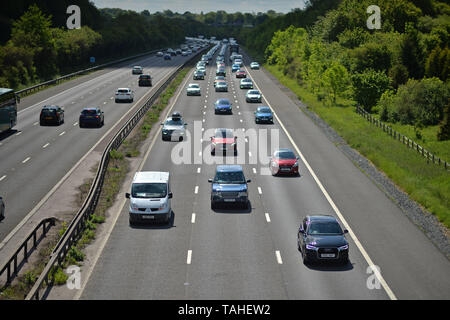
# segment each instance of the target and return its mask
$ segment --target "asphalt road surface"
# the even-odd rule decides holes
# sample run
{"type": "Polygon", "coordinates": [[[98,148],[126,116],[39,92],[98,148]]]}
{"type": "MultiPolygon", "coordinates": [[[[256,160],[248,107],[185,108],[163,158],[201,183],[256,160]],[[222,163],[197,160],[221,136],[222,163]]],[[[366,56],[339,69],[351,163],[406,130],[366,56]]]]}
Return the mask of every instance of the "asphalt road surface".
{"type": "MultiPolygon", "coordinates": [[[[23,99],[19,107],[17,126],[11,132],[0,135],[0,195],[4,198],[6,205],[6,218],[0,224],[0,242],[4,239],[40,201],[88,151],[126,114],[132,114],[132,110],[143,96],[153,89],[158,82],[165,78],[190,57],[177,56],[167,61],[153,55],[114,66],[110,69],[86,76],[87,82],[80,78],[60,85],[66,90],[57,90],[59,86],[48,89],[49,95],[44,91],[36,95],[43,100],[36,101],[37,97],[31,96],[23,99]],[[81,110],[88,106],[98,106],[105,112],[105,125],[100,128],[79,128],[78,121],[81,110]],[[65,107],[65,123],[59,126],[39,126],[39,119],[40,111],[43,105],[60,105],[65,107]],[[132,75],[131,68],[135,65],[142,65],[145,73],[150,73],[153,78],[153,87],[138,87],[138,75],[132,75]],[[128,87],[135,91],[134,103],[115,103],[114,94],[118,87],[128,87]]],[[[107,142],[96,147],[102,152],[107,142]]]]}
{"type": "MultiPolygon", "coordinates": [[[[245,102],[245,90],[239,89],[239,81],[232,73],[226,56],[229,92],[214,92],[215,56],[208,66],[205,80],[193,81],[190,73],[187,83],[194,82],[201,84],[202,93],[200,97],[185,96],[185,87],[176,101],[173,109],[181,112],[191,134],[185,143],[191,146],[202,143],[202,156],[192,147],[191,164],[178,164],[173,161],[172,152],[180,143],[162,141],[159,136],[143,167],[143,171],[170,171],[174,197],[172,201],[173,217],[169,225],[130,226],[128,222],[128,201],[124,207],[105,247],[82,294],[80,299],[448,299],[450,295],[449,261],[399,209],[387,196],[383,193],[347,158],[340,152],[312,122],[261,70],[248,70],[265,98],[262,104],[245,102]],[[253,153],[246,143],[244,171],[247,179],[253,179],[249,186],[250,210],[230,209],[212,210],[210,204],[211,185],[207,181],[214,176],[216,165],[198,161],[209,153],[209,136],[206,130],[215,128],[247,129],[275,129],[279,136],[279,147],[287,147],[301,152],[300,177],[275,177],[261,173],[267,168],[268,152],[259,155],[260,149],[253,153]],[[305,266],[297,249],[297,231],[302,218],[308,214],[328,214],[336,216],[341,223],[349,227],[350,263],[346,266],[331,264],[305,266]],[[253,113],[258,105],[270,105],[277,115],[274,125],[255,125],[253,113]],[[213,103],[224,96],[233,102],[233,115],[214,115],[213,103]],[[205,137],[194,133],[194,126],[205,128],[205,137]],[[380,274],[377,278],[368,266],[373,264],[379,267],[380,274]]],[[[216,161],[225,159],[216,155],[216,161]]],[[[245,62],[248,66],[250,61],[246,56],[245,62]]],[[[269,144],[269,151],[276,145],[269,144]]]]}

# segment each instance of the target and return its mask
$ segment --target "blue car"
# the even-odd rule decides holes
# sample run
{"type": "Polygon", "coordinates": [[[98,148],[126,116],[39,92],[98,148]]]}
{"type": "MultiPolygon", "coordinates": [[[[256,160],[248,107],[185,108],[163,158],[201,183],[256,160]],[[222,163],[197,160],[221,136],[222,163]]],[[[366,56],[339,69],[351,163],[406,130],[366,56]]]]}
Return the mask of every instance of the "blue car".
{"type": "Polygon", "coordinates": [[[236,72],[236,71],[240,70],[240,65],[236,64],[233,64],[232,67],[232,72],[236,72]]]}
{"type": "Polygon", "coordinates": [[[231,102],[227,99],[220,99],[216,101],[214,105],[215,110],[215,114],[223,114],[225,113],[232,114],[232,106],[231,102]]]}
{"type": "Polygon", "coordinates": [[[79,118],[79,127],[81,128],[94,125],[95,126],[100,127],[104,125],[104,112],[99,109],[101,108],[93,107],[87,107],[82,110],[82,111],[79,118]]]}
{"type": "Polygon", "coordinates": [[[212,183],[211,200],[211,209],[216,209],[219,204],[231,204],[241,206],[246,209],[249,209],[248,188],[247,182],[248,184],[252,180],[246,180],[243,171],[242,166],[238,165],[220,165],[216,167],[216,173],[214,178],[207,180],[212,183]]]}
{"type": "Polygon", "coordinates": [[[271,109],[269,108],[271,107],[264,106],[260,106],[262,107],[258,107],[256,111],[254,112],[255,116],[255,122],[256,124],[263,123],[269,123],[273,124],[273,114],[271,109]]]}

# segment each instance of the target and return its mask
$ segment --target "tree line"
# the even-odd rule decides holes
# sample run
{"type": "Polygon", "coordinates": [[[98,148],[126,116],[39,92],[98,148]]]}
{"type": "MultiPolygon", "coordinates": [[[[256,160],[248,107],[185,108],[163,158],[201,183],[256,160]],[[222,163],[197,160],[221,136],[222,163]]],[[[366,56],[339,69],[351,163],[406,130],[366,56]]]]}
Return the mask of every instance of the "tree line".
{"type": "Polygon", "coordinates": [[[441,124],[437,139],[444,140],[450,139],[449,120],[449,102],[450,84],[449,80],[450,58],[449,44],[450,24],[450,6],[443,1],[431,0],[342,0],[333,8],[333,4],[322,1],[313,1],[308,8],[299,12],[293,12],[290,16],[303,16],[303,20],[280,30],[277,26],[291,23],[283,20],[290,15],[276,18],[259,26],[254,30],[241,33],[239,38],[251,50],[264,48],[264,58],[269,64],[276,65],[287,76],[295,79],[327,103],[335,103],[338,97],[351,99],[370,112],[378,112],[383,121],[398,122],[412,125],[418,130],[426,126],[441,124]],[[381,30],[371,30],[366,27],[367,16],[366,10],[369,5],[378,5],[381,10],[381,30]],[[270,43],[266,40],[271,34],[270,43]],[[304,24],[308,21],[303,27],[297,25],[304,24]]]}

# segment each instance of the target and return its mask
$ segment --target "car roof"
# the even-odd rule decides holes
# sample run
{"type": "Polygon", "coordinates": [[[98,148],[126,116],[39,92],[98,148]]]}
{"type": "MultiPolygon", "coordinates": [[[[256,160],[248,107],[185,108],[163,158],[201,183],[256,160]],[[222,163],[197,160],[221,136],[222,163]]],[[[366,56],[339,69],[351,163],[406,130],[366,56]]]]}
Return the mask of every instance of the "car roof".
{"type": "Polygon", "coordinates": [[[238,165],[218,165],[216,168],[216,172],[234,172],[238,171],[239,172],[243,172],[242,166],[238,165]]]}
{"type": "Polygon", "coordinates": [[[130,90],[130,88],[119,88],[116,90],[130,90]]]}
{"type": "Polygon", "coordinates": [[[169,178],[169,172],[146,171],[142,171],[136,173],[133,179],[133,183],[142,183],[161,182],[168,182],[169,178]]]}
{"type": "Polygon", "coordinates": [[[266,106],[260,106],[256,108],[258,109],[256,110],[264,109],[262,108],[266,109],[269,109],[269,111],[272,111],[270,107],[266,106]]]}
{"type": "Polygon", "coordinates": [[[310,221],[324,222],[328,221],[337,222],[337,220],[334,216],[328,215],[308,215],[307,218],[310,221]]]}

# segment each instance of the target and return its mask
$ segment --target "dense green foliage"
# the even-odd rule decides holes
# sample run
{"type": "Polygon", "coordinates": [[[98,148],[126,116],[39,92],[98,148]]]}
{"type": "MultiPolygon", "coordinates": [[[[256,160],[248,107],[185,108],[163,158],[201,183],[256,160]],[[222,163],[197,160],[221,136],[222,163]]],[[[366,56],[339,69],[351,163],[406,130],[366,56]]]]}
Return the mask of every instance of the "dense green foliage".
{"type": "MultiPolygon", "coordinates": [[[[274,65],[286,75],[296,80],[311,91],[320,99],[336,103],[338,97],[349,98],[370,112],[378,111],[383,120],[395,123],[410,124],[420,128],[444,122],[445,108],[450,96],[450,84],[448,80],[450,57],[449,45],[450,23],[450,6],[437,0],[412,1],[408,0],[343,0],[338,2],[337,8],[329,10],[325,5],[326,1],[320,2],[323,7],[318,7],[318,2],[312,2],[301,14],[316,19],[311,28],[301,28],[294,24],[282,30],[275,31],[265,50],[265,58],[268,64],[274,65]],[[366,11],[367,7],[374,4],[380,6],[381,16],[381,29],[371,30],[367,28],[366,21],[370,15],[366,11]]],[[[258,36],[253,34],[270,23],[266,22],[244,37],[249,41],[245,44],[248,48],[258,36]]],[[[286,16],[272,19],[283,20],[286,16]]],[[[444,139],[444,133],[439,136],[444,139]]]]}
{"type": "Polygon", "coordinates": [[[58,75],[72,72],[89,65],[89,57],[94,56],[99,61],[165,47],[174,46],[184,41],[184,37],[201,34],[210,29],[207,25],[190,16],[169,16],[159,13],[151,15],[146,11],[139,13],[117,9],[98,9],[86,0],[70,1],[33,1],[20,0],[15,4],[7,2],[5,11],[2,10],[4,26],[1,31],[1,37],[4,44],[0,48],[0,86],[15,88],[35,82],[53,78],[58,75]],[[81,9],[81,28],[72,30],[66,29],[66,19],[70,16],[65,12],[69,4],[78,4],[81,9]]]}

